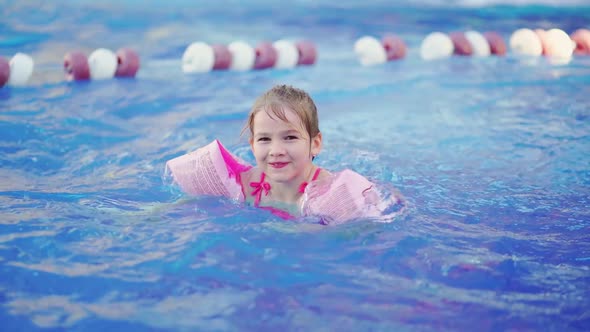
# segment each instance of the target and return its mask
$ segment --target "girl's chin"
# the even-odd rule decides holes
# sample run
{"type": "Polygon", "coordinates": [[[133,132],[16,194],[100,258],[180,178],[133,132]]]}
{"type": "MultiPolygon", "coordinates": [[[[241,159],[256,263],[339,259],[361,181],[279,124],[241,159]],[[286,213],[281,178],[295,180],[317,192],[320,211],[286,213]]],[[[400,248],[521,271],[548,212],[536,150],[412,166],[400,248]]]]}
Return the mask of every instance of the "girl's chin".
{"type": "Polygon", "coordinates": [[[277,170],[275,169],[268,169],[266,173],[267,178],[268,178],[273,181],[279,183],[288,183],[292,181],[293,181],[294,177],[290,172],[287,172],[282,169],[277,170]]]}

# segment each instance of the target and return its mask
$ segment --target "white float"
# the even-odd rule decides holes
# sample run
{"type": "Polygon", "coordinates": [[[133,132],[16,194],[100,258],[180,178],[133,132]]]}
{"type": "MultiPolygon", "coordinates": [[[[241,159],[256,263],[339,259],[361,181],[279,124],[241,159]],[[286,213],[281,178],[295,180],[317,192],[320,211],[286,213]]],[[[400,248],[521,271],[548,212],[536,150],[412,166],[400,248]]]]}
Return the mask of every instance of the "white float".
{"type": "Polygon", "coordinates": [[[232,60],[229,69],[237,71],[244,71],[251,70],[255,64],[256,55],[255,51],[253,47],[247,43],[242,41],[236,41],[229,44],[228,47],[229,50],[232,55],[232,60]]]}
{"type": "Polygon", "coordinates": [[[182,71],[187,74],[196,73],[202,73],[211,71],[213,69],[215,62],[215,56],[214,49],[209,45],[205,43],[201,42],[194,42],[188,46],[183,54],[182,59],[182,71]]]}
{"type": "Polygon", "coordinates": [[[509,40],[510,50],[511,48],[512,52],[518,55],[533,56],[538,56],[542,55],[543,50],[543,46],[541,40],[537,34],[537,33],[530,29],[523,28],[517,30],[513,32],[509,40]]]}
{"type": "Polygon", "coordinates": [[[486,38],[480,33],[472,30],[473,31],[466,31],[464,34],[466,38],[472,46],[473,56],[490,56],[491,52],[490,46],[486,38]]]}
{"type": "Polygon", "coordinates": [[[299,60],[299,52],[295,44],[289,41],[285,40],[279,40],[275,42],[274,41],[273,46],[277,52],[277,58],[275,63],[274,68],[281,69],[288,69],[296,67],[299,60]]]}
{"type": "Polygon", "coordinates": [[[96,80],[110,79],[113,78],[117,68],[118,62],[116,54],[110,50],[103,48],[99,48],[91,53],[88,58],[88,62],[90,73],[91,79],[96,80]]]}
{"type": "Polygon", "coordinates": [[[8,84],[14,86],[21,86],[26,84],[29,79],[32,75],[34,68],[34,61],[32,57],[26,54],[18,52],[14,55],[9,62],[10,70],[10,74],[8,84]]]}
{"type": "Polygon", "coordinates": [[[433,32],[428,35],[424,39],[421,44],[420,51],[421,58],[425,60],[431,60],[448,57],[452,55],[454,50],[453,42],[449,36],[441,32],[433,32]]]}
{"type": "Polygon", "coordinates": [[[558,29],[551,29],[546,32],[547,50],[547,55],[550,56],[560,58],[567,59],[571,57],[574,49],[572,43],[573,42],[567,33],[562,30],[558,29]]]}
{"type": "Polygon", "coordinates": [[[385,63],[387,60],[387,55],[385,50],[381,42],[375,38],[370,36],[363,36],[356,41],[354,45],[354,51],[360,61],[361,65],[365,66],[369,66],[381,64],[385,63]]]}

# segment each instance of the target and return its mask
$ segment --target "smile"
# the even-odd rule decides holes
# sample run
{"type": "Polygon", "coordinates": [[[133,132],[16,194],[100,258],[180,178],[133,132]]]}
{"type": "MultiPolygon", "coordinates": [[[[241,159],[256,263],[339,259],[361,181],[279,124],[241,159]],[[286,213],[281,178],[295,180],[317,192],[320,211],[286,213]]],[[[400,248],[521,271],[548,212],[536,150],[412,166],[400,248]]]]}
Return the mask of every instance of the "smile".
{"type": "Polygon", "coordinates": [[[275,162],[273,163],[269,163],[270,166],[274,168],[282,168],[288,165],[288,162],[275,162]]]}

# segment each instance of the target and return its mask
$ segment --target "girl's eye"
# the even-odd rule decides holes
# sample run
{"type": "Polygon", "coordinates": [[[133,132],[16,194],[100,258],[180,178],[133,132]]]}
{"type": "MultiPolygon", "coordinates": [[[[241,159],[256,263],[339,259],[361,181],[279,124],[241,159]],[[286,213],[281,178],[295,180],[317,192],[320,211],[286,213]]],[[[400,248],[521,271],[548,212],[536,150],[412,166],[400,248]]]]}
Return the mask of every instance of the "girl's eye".
{"type": "Polygon", "coordinates": [[[287,140],[295,140],[299,138],[297,136],[289,135],[291,136],[287,136],[286,139],[287,140]]]}
{"type": "Polygon", "coordinates": [[[262,137],[258,138],[258,141],[264,142],[265,141],[270,141],[270,138],[266,137],[262,137]]]}

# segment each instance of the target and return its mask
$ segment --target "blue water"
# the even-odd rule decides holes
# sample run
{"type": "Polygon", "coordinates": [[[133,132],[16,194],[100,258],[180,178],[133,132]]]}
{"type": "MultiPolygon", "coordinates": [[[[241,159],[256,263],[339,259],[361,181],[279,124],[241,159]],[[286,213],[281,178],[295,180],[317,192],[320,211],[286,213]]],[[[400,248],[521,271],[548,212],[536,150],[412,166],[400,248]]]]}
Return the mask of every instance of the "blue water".
{"type": "Polygon", "coordinates": [[[481,1],[455,1],[446,7],[433,1],[361,4],[347,1],[296,1],[290,7],[267,1],[217,3],[185,1],[124,1],[5,1],[0,3],[0,54],[8,58],[18,51],[33,55],[38,66],[28,87],[0,89],[0,327],[4,331],[202,330],[207,331],[261,330],[368,331],[586,331],[590,329],[590,209],[590,58],[576,57],[568,65],[556,66],[543,59],[455,57],[427,63],[418,58],[418,46],[427,33],[438,30],[498,30],[506,39],[516,28],[562,28],[569,33],[590,23],[590,7],[574,0],[562,8],[545,0],[544,5],[481,5],[481,1]],[[187,199],[163,178],[164,162],[218,138],[234,153],[253,163],[245,137],[238,136],[252,102],[259,94],[276,83],[292,84],[310,91],[318,106],[325,146],[317,164],[334,171],[350,167],[386,188],[399,190],[408,202],[407,214],[383,223],[361,220],[337,227],[283,221],[267,212],[215,198],[187,199]],[[240,73],[222,72],[188,76],[180,72],[180,58],[185,47],[193,41],[227,43],[240,39],[253,43],[284,38],[309,38],[318,44],[319,62],[314,66],[240,73]],[[64,54],[73,49],[117,48],[128,45],[140,51],[143,67],[136,78],[83,83],[64,83],[60,65],[64,54]],[[368,68],[360,67],[351,49],[356,39],[366,34],[379,37],[386,32],[397,32],[410,47],[406,60],[368,68]]]}

